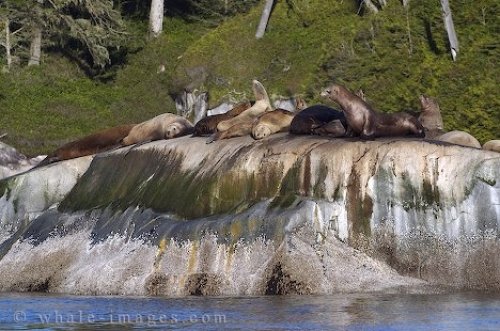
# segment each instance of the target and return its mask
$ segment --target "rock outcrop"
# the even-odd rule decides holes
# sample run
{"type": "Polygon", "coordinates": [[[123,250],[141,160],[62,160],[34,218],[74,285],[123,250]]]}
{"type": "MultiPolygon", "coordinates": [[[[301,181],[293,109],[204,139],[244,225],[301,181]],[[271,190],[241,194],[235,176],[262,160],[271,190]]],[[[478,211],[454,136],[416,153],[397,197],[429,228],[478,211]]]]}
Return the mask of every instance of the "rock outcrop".
{"type": "Polygon", "coordinates": [[[499,227],[500,217],[500,157],[498,153],[429,141],[405,139],[365,141],[279,134],[260,141],[242,137],[206,145],[204,138],[181,138],[150,143],[136,148],[126,148],[90,157],[61,162],[0,181],[0,241],[0,291],[39,290],[80,294],[186,295],[190,294],[231,295],[324,293],[406,288],[420,291],[430,285],[490,289],[500,289],[499,227]]]}
{"type": "Polygon", "coordinates": [[[39,156],[29,159],[24,155],[20,153],[14,148],[4,143],[0,142],[0,179],[14,175],[25,171],[37,165],[45,156],[39,156]]]}

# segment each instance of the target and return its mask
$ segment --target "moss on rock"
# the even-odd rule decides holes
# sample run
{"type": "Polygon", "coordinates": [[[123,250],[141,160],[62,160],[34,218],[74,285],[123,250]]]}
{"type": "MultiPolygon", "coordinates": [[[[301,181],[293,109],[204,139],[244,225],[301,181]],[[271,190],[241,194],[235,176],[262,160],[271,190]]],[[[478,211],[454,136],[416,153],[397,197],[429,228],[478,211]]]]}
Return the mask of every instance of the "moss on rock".
{"type": "Polygon", "coordinates": [[[158,212],[172,213],[188,219],[232,212],[243,210],[264,199],[273,197],[276,193],[281,179],[282,170],[279,165],[267,168],[266,173],[257,175],[252,173],[241,173],[231,170],[229,162],[216,171],[202,172],[203,163],[197,168],[184,171],[181,166],[184,156],[173,151],[164,154],[153,149],[149,150],[134,150],[126,155],[120,154],[111,155],[104,158],[97,158],[68,195],[62,202],[59,208],[63,211],[73,211],[100,208],[109,206],[116,210],[124,210],[131,206],[139,206],[143,208],[150,208],[158,212]],[[127,158],[126,163],[122,158],[127,158]]]}

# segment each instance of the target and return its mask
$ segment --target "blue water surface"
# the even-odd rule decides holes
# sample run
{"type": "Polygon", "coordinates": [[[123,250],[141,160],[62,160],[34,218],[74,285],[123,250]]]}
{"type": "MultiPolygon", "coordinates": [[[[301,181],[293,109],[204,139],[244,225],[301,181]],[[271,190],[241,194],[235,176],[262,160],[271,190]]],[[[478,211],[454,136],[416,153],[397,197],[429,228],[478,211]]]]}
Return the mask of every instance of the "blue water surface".
{"type": "Polygon", "coordinates": [[[425,294],[340,294],[325,296],[276,296],[254,297],[195,297],[179,298],[143,297],[97,297],[2,293],[0,297],[0,330],[500,330],[500,294],[475,293],[425,294]]]}

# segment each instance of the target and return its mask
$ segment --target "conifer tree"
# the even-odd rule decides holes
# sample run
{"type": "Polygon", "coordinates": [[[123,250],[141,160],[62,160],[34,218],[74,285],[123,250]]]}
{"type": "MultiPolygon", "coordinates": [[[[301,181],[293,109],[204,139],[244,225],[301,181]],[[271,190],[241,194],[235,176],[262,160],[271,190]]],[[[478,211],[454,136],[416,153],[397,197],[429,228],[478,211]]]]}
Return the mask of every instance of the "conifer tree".
{"type": "Polygon", "coordinates": [[[4,0],[1,4],[4,9],[1,16],[4,20],[9,19],[11,25],[16,25],[22,29],[23,34],[19,36],[21,44],[29,45],[29,65],[36,65],[40,63],[41,50],[45,47],[52,47],[78,60],[80,64],[85,64],[91,67],[102,68],[110,62],[109,48],[118,47],[124,34],[123,23],[119,12],[115,10],[111,0],[94,0],[90,1],[72,0],[4,0]]]}

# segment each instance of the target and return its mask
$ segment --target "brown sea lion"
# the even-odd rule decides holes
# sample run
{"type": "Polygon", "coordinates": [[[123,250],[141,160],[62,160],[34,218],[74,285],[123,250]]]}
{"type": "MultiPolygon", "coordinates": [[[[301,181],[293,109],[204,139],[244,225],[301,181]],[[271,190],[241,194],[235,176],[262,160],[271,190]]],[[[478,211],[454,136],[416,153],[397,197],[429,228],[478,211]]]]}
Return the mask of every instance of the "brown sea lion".
{"type": "Polygon", "coordinates": [[[206,143],[208,144],[219,140],[228,139],[248,135],[252,132],[253,122],[246,122],[244,123],[240,123],[235,125],[224,131],[219,131],[214,134],[206,143]]]}
{"type": "Polygon", "coordinates": [[[306,101],[301,97],[297,97],[294,99],[295,103],[295,112],[298,112],[303,110],[307,108],[308,107],[306,101]]]}
{"type": "Polygon", "coordinates": [[[193,132],[193,125],[186,119],[178,115],[168,113],[164,113],[144,122],[141,123],[133,127],[130,132],[122,141],[122,145],[127,146],[133,144],[162,139],[169,139],[178,137],[189,134],[193,132]]]}
{"type": "Polygon", "coordinates": [[[366,98],[363,90],[361,89],[359,89],[354,93],[358,96],[364,101],[366,102],[366,98]]]}
{"type": "Polygon", "coordinates": [[[482,146],[483,149],[500,153],[500,140],[491,140],[487,142],[482,146]]]}
{"type": "Polygon", "coordinates": [[[197,122],[194,128],[193,136],[200,136],[212,134],[217,131],[217,126],[220,122],[234,117],[240,114],[244,111],[251,107],[250,102],[246,101],[248,102],[243,102],[236,105],[230,110],[226,113],[209,116],[206,117],[197,122]]]}
{"type": "Polygon", "coordinates": [[[272,111],[272,109],[268,95],[263,85],[257,80],[253,80],[252,88],[253,90],[256,102],[253,106],[247,109],[237,116],[227,120],[219,122],[217,126],[217,131],[223,131],[227,130],[233,126],[239,124],[248,123],[252,123],[260,115],[265,112],[272,111]]]}
{"type": "Polygon", "coordinates": [[[278,132],[283,132],[288,130],[293,119],[295,115],[294,113],[287,110],[281,109],[276,109],[274,110],[263,114],[257,118],[253,125],[251,133],[252,137],[257,140],[262,139],[268,136],[278,132]]]}
{"type": "Polygon", "coordinates": [[[422,95],[420,96],[421,112],[418,118],[424,127],[425,131],[425,137],[430,139],[476,148],[481,148],[479,141],[467,132],[456,130],[448,132],[445,131],[439,105],[435,99],[422,95]]]}
{"type": "Polygon", "coordinates": [[[344,113],[329,107],[322,105],[314,105],[307,108],[296,114],[291,123],[289,131],[294,134],[330,135],[328,136],[341,137],[346,134],[347,124],[344,113]]]}
{"type": "Polygon", "coordinates": [[[409,114],[403,112],[391,114],[381,113],[375,112],[371,106],[369,105],[358,96],[352,93],[343,86],[337,84],[333,84],[321,93],[322,97],[327,97],[331,100],[339,104],[344,112],[348,126],[355,134],[359,134],[362,139],[373,139],[378,137],[391,136],[403,136],[411,134],[420,137],[424,136],[424,128],[420,122],[414,117],[409,114]]]}
{"type": "Polygon", "coordinates": [[[447,132],[441,135],[434,138],[436,140],[450,143],[470,147],[477,148],[481,148],[479,141],[471,135],[463,131],[454,130],[456,131],[447,132]]]}
{"type": "Polygon", "coordinates": [[[128,135],[135,124],[130,124],[110,128],[100,131],[63,145],[50,154],[36,166],[36,167],[59,161],[95,154],[121,146],[120,141],[128,135]]]}
{"type": "Polygon", "coordinates": [[[421,94],[420,98],[421,108],[421,112],[418,119],[424,128],[425,132],[425,137],[432,139],[436,137],[445,133],[444,128],[443,122],[439,106],[436,100],[421,94]]]}

